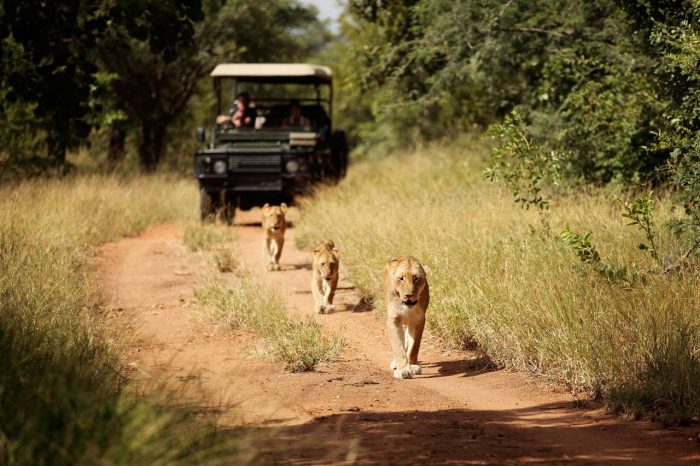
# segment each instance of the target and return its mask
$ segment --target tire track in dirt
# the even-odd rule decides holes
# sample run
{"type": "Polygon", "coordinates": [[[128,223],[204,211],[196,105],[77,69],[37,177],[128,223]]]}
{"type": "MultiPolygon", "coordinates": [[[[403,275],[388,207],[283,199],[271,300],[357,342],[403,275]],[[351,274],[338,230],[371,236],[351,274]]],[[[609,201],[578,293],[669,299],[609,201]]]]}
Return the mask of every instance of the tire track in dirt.
{"type": "MultiPolygon", "coordinates": [[[[175,401],[194,403],[204,411],[219,411],[221,428],[238,437],[243,426],[261,452],[261,463],[322,464],[530,464],[699,464],[699,444],[686,440],[695,433],[690,429],[666,430],[647,422],[626,422],[604,415],[600,409],[573,410],[570,396],[544,388],[523,374],[485,369],[470,353],[444,351],[428,336],[420,355],[424,373],[411,381],[392,380],[388,367],[390,353],[381,318],[361,304],[341,265],[340,288],[336,296],[337,313],[314,317],[330,330],[342,331],[349,344],[340,361],[312,373],[290,374],[261,354],[261,340],[247,333],[215,334],[211,325],[194,320],[199,306],[191,291],[209,270],[206,260],[184,248],[178,227],[161,225],[136,238],[125,239],[105,246],[97,265],[107,307],[118,330],[128,336],[128,356],[134,379],[141,381],[158,380],[176,395],[175,401]]],[[[293,227],[287,230],[281,273],[265,271],[258,209],[238,214],[236,229],[239,237],[234,246],[244,267],[285,295],[292,315],[313,315],[313,301],[310,290],[310,253],[295,248],[293,227]]]]}

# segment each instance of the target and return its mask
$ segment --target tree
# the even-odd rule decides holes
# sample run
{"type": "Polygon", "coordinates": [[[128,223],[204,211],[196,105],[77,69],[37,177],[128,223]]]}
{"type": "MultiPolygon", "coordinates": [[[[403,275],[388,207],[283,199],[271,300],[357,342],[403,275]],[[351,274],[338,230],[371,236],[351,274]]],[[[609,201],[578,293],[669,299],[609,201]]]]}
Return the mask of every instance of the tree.
{"type": "Polygon", "coordinates": [[[149,48],[169,59],[173,59],[180,44],[190,42],[194,31],[193,22],[202,19],[201,0],[187,0],[176,2],[153,0],[126,2],[114,0],[82,0],[70,2],[48,2],[37,0],[4,0],[0,21],[0,44],[4,48],[17,44],[23,64],[2,73],[10,73],[2,79],[7,99],[34,103],[34,115],[45,131],[48,156],[55,165],[60,166],[65,162],[66,148],[76,146],[86,138],[90,130],[90,93],[95,84],[95,75],[98,70],[94,50],[99,40],[109,34],[123,42],[133,38],[147,43],[149,48]]]}
{"type": "Polygon", "coordinates": [[[380,92],[374,114],[377,121],[390,134],[414,134],[421,139],[441,137],[476,124],[483,126],[498,120],[517,107],[525,117],[532,133],[553,149],[572,153],[565,168],[570,176],[595,183],[605,183],[616,180],[628,183],[655,177],[655,168],[664,164],[668,154],[654,147],[654,130],[658,128],[665,104],[656,98],[657,83],[654,74],[654,60],[643,52],[644,46],[629,17],[615,0],[588,1],[542,0],[519,2],[496,0],[422,0],[407,2],[370,0],[356,0],[350,3],[350,11],[358,24],[377,27],[380,33],[361,37],[357,49],[361,51],[364,64],[359,79],[380,92]]]}
{"type": "Polygon", "coordinates": [[[645,42],[645,52],[656,64],[654,71],[659,78],[657,93],[669,103],[659,124],[657,148],[670,154],[667,171],[675,188],[677,200],[683,205],[685,215],[671,223],[672,231],[689,236],[689,247],[684,256],[700,254],[700,11],[696,2],[667,0],[654,2],[635,0],[624,0],[623,5],[635,23],[635,28],[645,42]]]}

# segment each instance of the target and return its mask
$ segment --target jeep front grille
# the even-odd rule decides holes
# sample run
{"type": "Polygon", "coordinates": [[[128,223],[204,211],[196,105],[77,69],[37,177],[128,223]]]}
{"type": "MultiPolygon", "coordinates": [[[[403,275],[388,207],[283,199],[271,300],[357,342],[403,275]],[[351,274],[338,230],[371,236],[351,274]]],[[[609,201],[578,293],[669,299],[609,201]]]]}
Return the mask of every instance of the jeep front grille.
{"type": "Polygon", "coordinates": [[[281,159],[281,155],[277,154],[237,154],[228,156],[228,168],[230,176],[230,185],[234,191],[242,192],[273,191],[281,191],[282,187],[281,170],[282,172],[281,159]]]}
{"type": "Polygon", "coordinates": [[[240,155],[229,155],[228,162],[228,170],[237,173],[281,173],[281,156],[278,154],[267,155],[253,154],[242,154],[240,155]]]}

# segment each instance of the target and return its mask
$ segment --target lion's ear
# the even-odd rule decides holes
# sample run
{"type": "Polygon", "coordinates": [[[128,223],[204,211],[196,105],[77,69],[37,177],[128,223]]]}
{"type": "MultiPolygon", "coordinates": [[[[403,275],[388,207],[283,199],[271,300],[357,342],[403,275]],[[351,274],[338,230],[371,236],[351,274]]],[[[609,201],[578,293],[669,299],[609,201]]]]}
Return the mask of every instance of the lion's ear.
{"type": "Polygon", "coordinates": [[[389,258],[387,262],[389,263],[398,261],[399,259],[398,257],[394,256],[393,256],[389,258]]]}
{"type": "Polygon", "coordinates": [[[335,249],[335,245],[333,241],[329,239],[328,239],[324,241],[331,249],[335,249]]]}
{"type": "Polygon", "coordinates": [[[263,213],[267,213],[267,211],[268,211],[270,207],[269,203],[265,203],[262,208],[263,213]]]}
{"type": "Polygon", "coordinates": [[[288,208],[287,204],[283,202],[283,203],[280,204],[280,208],[284,214],[286,214],[288,209],[288,208]]]}

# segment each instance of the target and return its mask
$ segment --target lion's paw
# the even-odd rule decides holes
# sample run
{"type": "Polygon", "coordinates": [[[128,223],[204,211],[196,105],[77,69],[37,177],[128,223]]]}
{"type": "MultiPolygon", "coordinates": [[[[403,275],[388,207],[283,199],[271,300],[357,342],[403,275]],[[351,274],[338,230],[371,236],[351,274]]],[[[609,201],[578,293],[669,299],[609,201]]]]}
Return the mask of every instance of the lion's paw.
{"type": "Polygon", "coordinates": [[[274,269],[274,264],[271,263],[267,265],[267,270],[269,271],[273,271],[274,269]]]}
{"type": "Polygon", "coordinates": [[[410,366],[406,366],[400,369],[394,369],[393,372],[393,377],[397,379],[408,379],[412,378],[413,375],[410,366]]]}
{"type": "Polygon", "coordinates": [[[326,305],[325,307],[325,311],[326,313],[330,313],[334,312],[335,308],[333,305],[326,305]]]}
{"type": "Polygon", "coordinates": [[[281,266],[278,264],[274,264],[273,269],[273,270],[278,271],[280,271],[281,270],[281,266]]]}
{"type": "Polygon", "coordinates": [[[320,305],[315,305],[314,308],[316,314],[323,314],[324,312],[324,306],[320,305]]]}
{"type": "Polygon", "coordinates": [[[395,359],[392,359],[390,365],[390,369],[393,370],[397,368],[396,362],[395,359]]]}
{"type": "Polygon", "coordinates": [[[417,375],[421,374],[422,371],[420,366],[416,364],[412,364],[407,367],[409,367],[412,374],[413,375],[417,375]]]}

